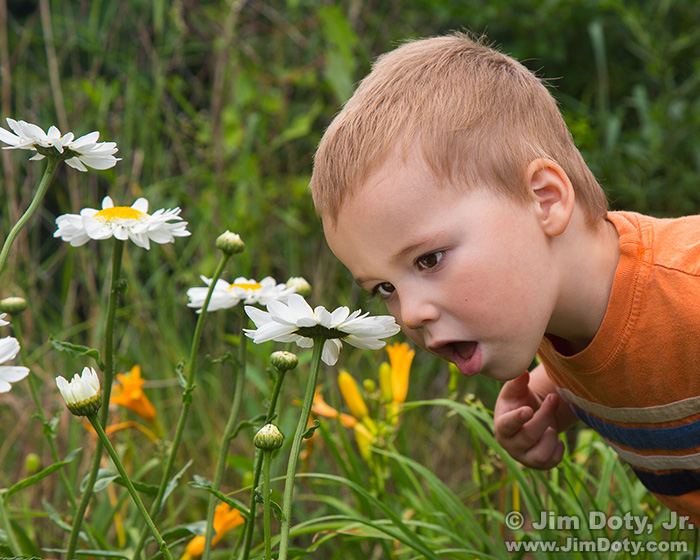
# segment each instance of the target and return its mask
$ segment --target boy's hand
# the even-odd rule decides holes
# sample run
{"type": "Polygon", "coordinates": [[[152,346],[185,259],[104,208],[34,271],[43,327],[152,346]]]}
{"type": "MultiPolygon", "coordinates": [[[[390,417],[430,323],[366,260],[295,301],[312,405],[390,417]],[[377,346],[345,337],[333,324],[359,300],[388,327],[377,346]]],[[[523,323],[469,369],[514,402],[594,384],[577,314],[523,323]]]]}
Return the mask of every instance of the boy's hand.
{"type": "Polygon", "coordinates": [[[543,398],[531,390],[530,383],[530,373],[526,372],[517,378],[505,383],[496,401],[494,415],[494,428],[497,441],[515,459],[527,466],[539,469],[549,469],[559,464],[564,454],[564,443],[558,438],[557,421],[557,413],[560,402],[559,395],[550,392],[543,398]]]}

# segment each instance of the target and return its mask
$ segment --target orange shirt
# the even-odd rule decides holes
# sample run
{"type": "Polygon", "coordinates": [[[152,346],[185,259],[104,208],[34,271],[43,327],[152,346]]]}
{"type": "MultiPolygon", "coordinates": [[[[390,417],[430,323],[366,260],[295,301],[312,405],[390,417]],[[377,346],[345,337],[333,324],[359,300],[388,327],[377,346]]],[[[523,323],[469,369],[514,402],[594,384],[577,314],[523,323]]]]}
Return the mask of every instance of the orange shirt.
{"type": "Polygon", "coordinates": [[[629,212],[610,212],[608,218],[618,230],[620,255],[609,302],[601,327],[592,341],[583,351],[571,356],[563,356],[556,351],[549,340],[544,339],[539,352],[540,358],[563,399],[569,402],[579,418],[595,430],[630,464],[641,481],[664,504],[683,515],[688,515],[696,526],[700,526],[700,216],[671,219],[657,219],[629,212]]]}

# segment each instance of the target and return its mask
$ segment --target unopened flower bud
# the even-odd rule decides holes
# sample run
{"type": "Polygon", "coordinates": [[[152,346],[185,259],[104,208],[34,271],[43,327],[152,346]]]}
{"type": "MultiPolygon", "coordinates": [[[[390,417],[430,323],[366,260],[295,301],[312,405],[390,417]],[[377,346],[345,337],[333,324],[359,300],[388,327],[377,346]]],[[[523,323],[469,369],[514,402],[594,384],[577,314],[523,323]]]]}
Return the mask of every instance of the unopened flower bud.
{"type": "Polygon", "coordinates": [[[36,453],[30,452],[25,458],[24,467],[26,472],[31,475],[37,472],[41,469],[41,461],[39,457],[36,453]]]}
{"type": "Polygon", "coordinates": [[[298,294],[303,297],[307,298],[311,295],[312,291],[311,285],[309,284],[307,280],[302,277],[290,277],[285,285],[289,288],[294,288],[298,294]]]}
{"type": "Polygon", "coordinates": [[[363,379],[363,387],[365,391],[365,393],[369,395],[375,392],[377,387],[376,382],[372,379],[363,379]]]}
{"type": "Polygon", "coordinates": [[[81,375],[75,374],[74,378],[69,382],[61,376],[56,378],[56,383],[68,409],[75,415],[80,416],[89,416],[96,413],[99,409],[101,405],[101,396],[100,383],[96,371],[92,368],[85,367],[81,375]]]}
{"type": "Polygon", "coordinates": [[[281,447],[283,443],[283,436],[277,427],[273,424],[267,424],[257,432],[257,433],[254,437],[254,445],[259,449],[266,451],[272,451],[281,447]]]}
{"type": "Polygon", "coordinates": [[[227,230],[227,231],[219,236],[216,241],[216,247],[225,253],[230,255],[242,252],[245,247],[245,245],[240,236],[227,230]]]}
{"type": "Polygon", "coordinates": [[[0,312],[6,312],[11,314],[15,314],[25,310],[27,307],[27,302],[24,298],[18,297],[8,297],[0,300],[0,312]]]}
{"type": "Polygon", "coordinates": [[[272,353],[270,359],[271,364],[278,370],[283,371],[288,371],[296,368],[298,363],[298,359],[296,355],[290,352],[284,351],[277,351],[272,353]]]}

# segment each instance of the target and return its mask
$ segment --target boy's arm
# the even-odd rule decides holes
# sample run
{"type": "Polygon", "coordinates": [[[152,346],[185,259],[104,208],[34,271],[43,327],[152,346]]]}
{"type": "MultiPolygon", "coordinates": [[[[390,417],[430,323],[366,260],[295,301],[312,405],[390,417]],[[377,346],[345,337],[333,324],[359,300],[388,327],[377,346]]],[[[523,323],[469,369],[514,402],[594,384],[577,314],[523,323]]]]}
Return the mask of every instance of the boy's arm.
{"type": "Polygon", "coordinates": [[[557,433],[571,426],[578,420],[567,404],[562,401],[556,393],[556,387],[547,374],[542,363],[531,371],[505,383],[497,399],[494,414],[494,427],[496,439],[512,457],[527,466],[540,469],[548,469],[554,467],[562,460],[564,445],[557,433]]]}

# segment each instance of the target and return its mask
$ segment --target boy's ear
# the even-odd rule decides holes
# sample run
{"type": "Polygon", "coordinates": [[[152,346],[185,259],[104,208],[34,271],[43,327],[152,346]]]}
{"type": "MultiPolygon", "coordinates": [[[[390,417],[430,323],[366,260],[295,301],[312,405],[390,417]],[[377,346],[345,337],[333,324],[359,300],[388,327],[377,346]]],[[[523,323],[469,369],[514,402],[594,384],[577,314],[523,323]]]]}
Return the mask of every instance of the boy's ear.
{"type": "Polygon", "coordinates": [[[546,234],[553,237],[562,234],[565,230],[573,214],[575,196],[573,187],[570,180],[564,170],[555,161],[545,158],[538,158],[529,164],[526,171],[526,180],[535,202],[542,228],[546,234]]]}

